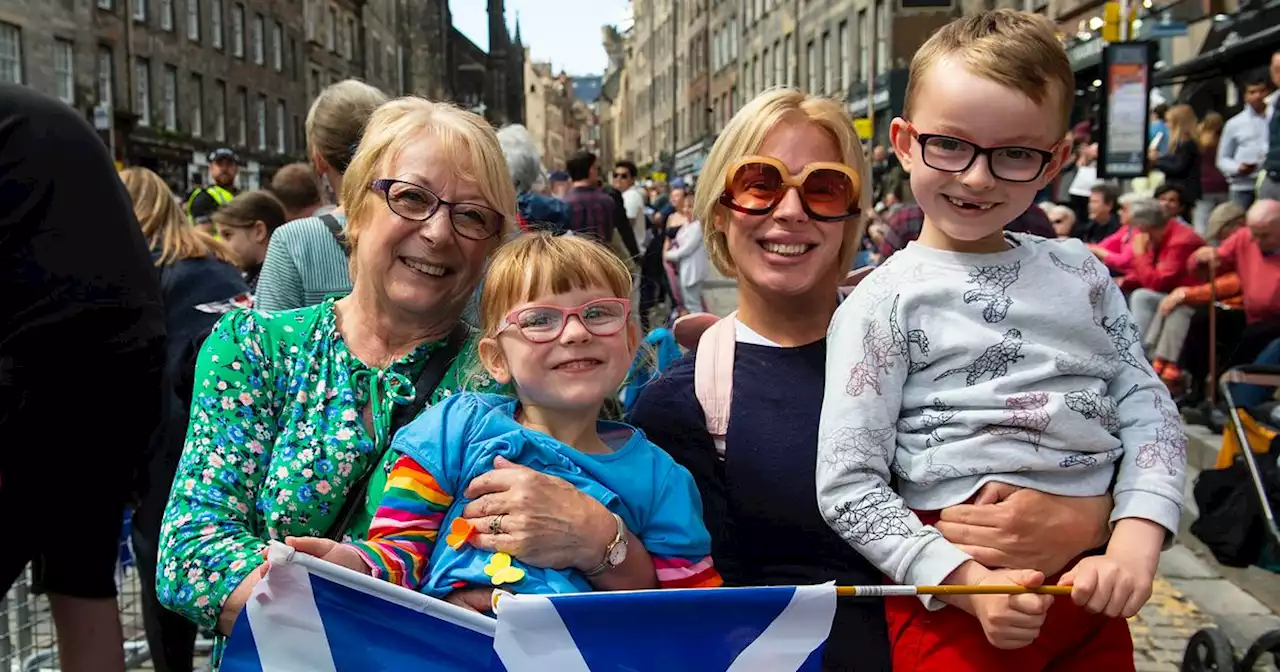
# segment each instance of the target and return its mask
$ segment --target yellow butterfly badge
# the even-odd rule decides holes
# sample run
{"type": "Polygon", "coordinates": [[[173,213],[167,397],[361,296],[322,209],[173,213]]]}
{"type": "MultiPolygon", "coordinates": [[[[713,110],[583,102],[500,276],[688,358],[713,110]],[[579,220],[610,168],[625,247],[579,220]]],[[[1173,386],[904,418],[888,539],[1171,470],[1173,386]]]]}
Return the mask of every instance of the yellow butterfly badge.
{"type": "Polygon", "coordinates": [[[485,574],[492,577],[492,584],[496,586],[518,582],[525,577],[525,571],[517,567],[512,566],[512,560],[509,554],[502,552],[498,552],[493,555],[488,565],[484,567],[485,574]]]}

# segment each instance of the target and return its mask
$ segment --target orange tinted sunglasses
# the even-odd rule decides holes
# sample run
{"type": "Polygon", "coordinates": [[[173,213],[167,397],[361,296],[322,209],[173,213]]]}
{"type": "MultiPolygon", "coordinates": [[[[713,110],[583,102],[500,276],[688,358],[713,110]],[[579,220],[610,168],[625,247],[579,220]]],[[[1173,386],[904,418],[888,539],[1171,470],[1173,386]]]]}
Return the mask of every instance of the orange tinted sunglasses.
{"type": "Polygon", "coordinates": [[[783,199],[790,188],[797,189],[804,210],[810,218],[821,221],[837,221],[860,216],[861,179],[857,172],[845,164],[830,162],[809,163],[798,175],[792,176],[784,164],[776,158],[761,156],[748,156],[732,164],[728,172],[720,203],[730,209],[750,215],[763,215],[772,212],[783,199]]]}

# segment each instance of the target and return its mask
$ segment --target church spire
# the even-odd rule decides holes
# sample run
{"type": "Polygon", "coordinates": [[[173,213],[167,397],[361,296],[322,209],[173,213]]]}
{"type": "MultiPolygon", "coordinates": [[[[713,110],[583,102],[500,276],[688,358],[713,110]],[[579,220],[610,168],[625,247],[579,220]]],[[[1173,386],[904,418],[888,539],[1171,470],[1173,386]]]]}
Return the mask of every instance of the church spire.
{"type": "Polygon", "coordinates": [[[515,18],[515,26],[513,44],[518,48],[523,46],[521,35],[519,12],[517,10],[515,18]]]}

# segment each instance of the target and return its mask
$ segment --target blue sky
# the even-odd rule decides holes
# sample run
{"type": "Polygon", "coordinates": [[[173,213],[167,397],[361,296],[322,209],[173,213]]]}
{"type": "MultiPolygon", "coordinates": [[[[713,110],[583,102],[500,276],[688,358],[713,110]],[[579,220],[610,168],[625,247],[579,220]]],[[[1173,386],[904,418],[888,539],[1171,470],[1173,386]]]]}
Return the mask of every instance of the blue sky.
{"type": "MultiPolygon", "coordinates": [[[[506,19],[513,26],[518,12],[523,43],[531,49],[532,59],[539,61],[550,61],[556,71],[562,69],[571,75],[602,74],[607,64],[607,57],[601,42],[601,25],[620,23],[629,12],[628,0],[506,0],[506,19]]],[[[488,48],[488,33],[487,0],[448,0],[455,26],[483,49],[488,48]]]]}

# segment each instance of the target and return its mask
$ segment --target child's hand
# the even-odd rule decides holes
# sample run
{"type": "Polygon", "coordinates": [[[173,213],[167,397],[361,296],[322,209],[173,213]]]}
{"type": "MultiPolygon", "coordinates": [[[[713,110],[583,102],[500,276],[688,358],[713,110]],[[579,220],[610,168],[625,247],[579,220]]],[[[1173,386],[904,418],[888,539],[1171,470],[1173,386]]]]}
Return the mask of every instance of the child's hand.
{"type": "MultiPolygon", "coordinates": [[[[1028,645],[1034,641],[1039,634],[1054,596],[1035,594],[987,595],[972,596],[973,614],[978,618],[990,643],[998,649],[1017,649],[1028,645]]],[[[1044,578],[1043,573],[1033,570],[992,570],[977,585],[1018,585],[1028,587],[1036,587],[1042,585],[1044,578]]]]}
{"type": "Polygon", "coordinates": [[[367,575],[371,574],[371,569],[361,554],[352,547],[329,539],[316,537],[286,537],[285,544],[299,551],[326,561],[367,575]]]}
{"type": "Polygon", "coordinates": [[[1072,586],[1072,600],[1093,613],[1104,613],[1110,617],[1122,616],[1126,618],[1134,616],[1151,596],[1152,584],[1166,530],[1156,524],[1142,519],[1126,518],[1117,522],[1106,555],[1085,558],[1059,580],[1059,584],[1072,586]]]}

